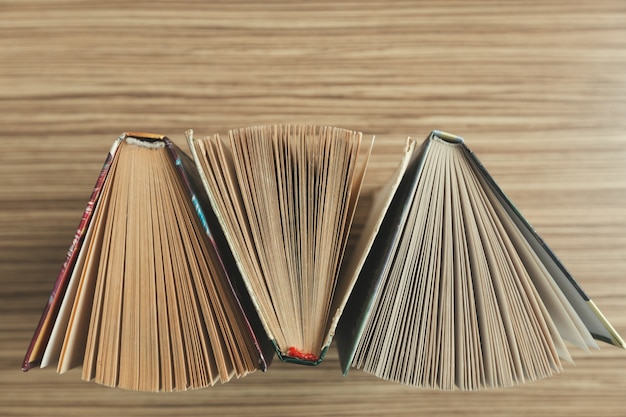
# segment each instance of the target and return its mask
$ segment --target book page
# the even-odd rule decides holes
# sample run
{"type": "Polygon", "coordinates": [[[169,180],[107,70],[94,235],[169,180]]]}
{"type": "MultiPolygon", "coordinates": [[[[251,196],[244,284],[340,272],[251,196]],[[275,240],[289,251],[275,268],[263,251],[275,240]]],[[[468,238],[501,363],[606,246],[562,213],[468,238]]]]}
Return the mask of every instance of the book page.
{"type": "Polygon", "coordinates": [[[408,137],[400,165],[390,179],[376,194],[366,222],[353,251],[353,255],[348,257],[342,266],[340,285],[337,290],[336,303],[338,310],[334,319],[337,323],[337,345],[344,375],[348,372],[349,366],[355,353],[356,345],[363,331],[362,323],[369,312],[371,294],[375,291],[376,281],[388,261],[387,252],[381,253],[380,247],[384,248],[391,247],[399,237],[398,227],[404,222],[408,209],[404,203],[408,196],[412,197],[421,167],[421,158],[425,149],[416,152],[416,141],[408,137]],[[416,181],[407,181],[405,175],[409,171],[416,181]]]}
{"type": "MultiPolygon", "coordinates": [[[[111,180],[105,181],[100,198],[95,206],[93,220],[89,228],[74,271],[76,275],[76,286],[73,290],[73,295],[69,292],[69,288],[63,303],[67,305],[63,315],[67,315],[67,321],[64,327],[59,327],[59,337],[63,337],[62,344],[57,352],[51,354],[58,357],[58,364],[57,371],[63,373],[83,362],[93,296],[96,276],[104,230],[102,226],[102,217],[107,214],[111,180]],[[84,257],[81,263],[79,257],[84,257]]],[[[60,313],[56,321],[60,324],[64,322],[58,320],[62,317],[60,313]]],[[[112,164],[112,169],[115,170],[116,159],[112,164]]]]}
{"type": "Polygon", "coordinates": [[[387,247],[377,247],[377,257],[387,260],[380,271],[381,277],[371,296],[370,307],[360,331],[352,365],[385,379],[412,385],[449,390],[455,389],[472,390],[489,387],[504,387],[547,377],[561,370],[560,358],[572,361],[561,335],[585,346],[588,339],[575,316],[540,265],[530,264],[538,259],[511,217],[494,195],[483,170],[475,170],[463,141],[447,135],[441,138],[434,134],[428,141],[429,145],[415,192],[403,205],[410,207],[397,241],[387,247]]]}
{"type": "Polygon", "coordinates": [[[70,290],[67,295],[46,360],[52,362],[58,354],[60,373],[83,362],[83,378],[105,385],[140,391],[172,391],[203,387],[246,375],[259,367],[259,352],[248,323],[234,294],[220,258],[206,233],[191,196],[186,179],[182,177],[176,151],[168,140],[154,137],[137,139],[130,137],[121,142],[113,160],[95,212],[70,290]],[[59,350],[58,340],[64,343],[59,350]]]}
{"type": "MultiPolygon", "coordinates": [[[[69,280],[65,295],[62,302],[47,345],[42,358],[40,366],[43,368],[48,366],[59,358],[68,326],[77,291],[79,287],[80,273],[83,269],[88,250],[84,248],[89,245],[93,235],[93,222],[90,222],[84,237],[83,245],[80,250],[69,280]]],[[[94,216],[97,217],[100,205],[97,201],[94,210],[94,216]]]]}
{"type": "MultiPolygon", "coordinates": [[[[555,291],[560,298],[565,297],[567,301],[552,302],[550,306],[564,305],[575,324],[579,329],[576,333],[580,333],[585,340],[585,344],[590,347],[597,348],[597,344],[586,334],[589,333],[595,338],[626,349],[626,344],[621,337],[613,328],[603,315],[591,301],[574,279],[561,263],[556,256],[519,212],[512,203],[489,176],[483,166],[470,151],[469,156],[476,170],[480,171],[487,182],[485,186],[491,189],[523,236],[542,266],[551,278],[551,285],[557,285],[559,289],[555,291]],[[571,305],[574,311],[571,310],[567,304],[571,305]],[[581,320],[584,325],[585,329],[581,327],[581,320]]],[[[563,328],[568,334],[567,339],[578,345],[578,337],[563,328]]]]}
{"type": "Polygon", "coordinates": [[[335,298],[334,305],[331,311],[336,311],[333,321],[329,326],[329,329],[333,329],[341,317],[343,310],[374,241],[379,231],[385,215],[398,188],[408,166],[416,146],[416,141],[411,138],[407,138],[403,156],[401,161],[398,167],[389,180],[381,189],[377,191],[366,221],[353,251],[353,255],[346,258],[342,266],[341,275],[335,298]]]}
{"type": "Polygon", "coordinates": [[[282,358],[314,363],[321,359],[328,332],[331,307],[350,226],[366,160],[359,160],[361,133],[325,126],[287,125],[251,127],[230,131],[227,143],[216,136],[190,142],[197,162],[204,176],[207,191],[268,335],[274,342],[282,358]]]}

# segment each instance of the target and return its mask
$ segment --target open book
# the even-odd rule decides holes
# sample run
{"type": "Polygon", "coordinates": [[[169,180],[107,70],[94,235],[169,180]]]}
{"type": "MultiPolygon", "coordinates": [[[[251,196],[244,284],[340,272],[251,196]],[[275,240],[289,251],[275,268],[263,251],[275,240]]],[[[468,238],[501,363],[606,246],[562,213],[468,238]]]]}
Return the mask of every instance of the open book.
{"type": "Polygon", "coordinates": [[[359,275],[339,325],[336,337],[344,374],[352,367],[360,368],[381,378],[401,383],[429,388],[473,390],[488,387],[504,387],[546,377],[561,370],[561,360],[572,361],[565,342],[584,348],[597,347],[594,338],[624,348],[624,342],[552,252],[500,189],[460,136],[434,131],[421,146],[409,138],[403,160],[396,174],[379,195],[351,263],[346,266],[346,274],[359,275]]]}
{"type": "Polygon", "coordinates": [[[566,342],[587,349],[597,347],[594,338],[624,348],[624,341],[497,185],[461,138],[435,130],[422,145],[409,138],[400,166],[388,185],[379,193],[362,234],[349,259],[344,255],[373,141],[364,141],[361,133],[336,127],[301,125],[273,125],[231,130],[226,140],[216,136],[195,140],[190,130],[187,135],[194,161],[165,137],[139,133],[123,134],[112,146],[23,362],[23,370],[56,363],[59,373],[82,364],[82,378],[110,386],[143,391],[171,391],[203,387],[266,368],[275,350],[282,360],[311,365],[320,364],[335,335],[344,374],[355,366],[385,379],[411,385],[449,390],[508,386],[549,376],[561,370],[561,361],[571,361],[566,342]]]}
{"type": "Polygon", "coordinates": [[[114,142],[97,182],[53,290],[24,360],[23,369],[27,370],[37,365],[44,367],[56,362],[59,373],[82,364],[82,378],[110,386],[143,391],[168,391],[198,388],[229,380],[268,366],[263,344],[264,336],[257,339],[253,330],[258,325],[253,313],[244,313],[244,305],[250,302],[244,290],[239,292],[236,274],[227,275],[226,270],[235,271],[232,258],[207,203],[203,201],[201,185],[193,162],[165,137],[140,133],[126,133],[114,142]]]}
{"type": "Polygon", "coordinates": [[[250,127],[230,131],[226,140],[217,135],[197,140],[188,131],[188,141],[213,209],[217,215],[263,325],[281,360],[313,365],[321,361],[329,346],[352,284],[341,282],[339,273],[372,142],[362,147],[362,133],[334,127],[303,125],[275,125],[250,127]]]}

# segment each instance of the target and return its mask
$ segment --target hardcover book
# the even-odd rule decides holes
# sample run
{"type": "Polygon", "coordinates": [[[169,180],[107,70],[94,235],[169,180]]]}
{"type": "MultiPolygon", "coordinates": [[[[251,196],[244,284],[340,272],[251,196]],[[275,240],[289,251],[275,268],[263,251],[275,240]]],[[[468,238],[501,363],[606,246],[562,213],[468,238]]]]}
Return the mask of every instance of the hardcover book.
{"type": "Polygon", "coordinates": [[[333,337],[337,323],[352,285],[341,281],[340,270],[373,139],[363,146],[362,133],[329,126],[295,125],[276,125],[251,127],[230,131],[226,140],[217,135],[202,139],[194,139],[192,132],[188,131],[188,141],[210,201],[233,251],[236,261],[267,334],[274,345],[279,358],[285,361],[314,365],[322,361],[333,337]]]}
{"type": "Polygon", "coordinates": [[[266,370],[268,362],[266,337],[257,337],[254,328],[259,324],[252,311],[244,312],[245,304],[250,302],[245,292],[239,291],[233,260],[204,198],[194,163],[166,137],[141,133],[126,133],[114,142],[104,165],[23,363],[23,371],[36,366],[46,367],[56,362],[59,373],[81,365],[83,379],[92,380],[105,385],[140,391],[169,391],[199,388],[243,376],[258,369],[266,370]]]}
{"type": "Polygon", "coordinates": [[[426,388],[473,390],[488,387],[505,387],[546,377],[562,369],[561,361],[572,361],[566,342],[586,350],[597,347],[594,339],[625,348],[625,343],[563,265],[497,185],[484,167],[460,137],[435,130],[420,147],[409,137],[402,163],[390,182],[379,194],[347,273],[359,276],[337,330],[337,342],[344,375],[353,366],[387,380],[426,388]]]}

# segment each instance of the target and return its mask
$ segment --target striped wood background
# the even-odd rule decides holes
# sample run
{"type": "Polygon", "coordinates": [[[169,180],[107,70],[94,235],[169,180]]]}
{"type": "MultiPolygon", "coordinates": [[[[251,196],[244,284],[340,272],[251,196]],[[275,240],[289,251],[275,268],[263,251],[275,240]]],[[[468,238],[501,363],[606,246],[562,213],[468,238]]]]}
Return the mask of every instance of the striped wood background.
{"type": "Polygon", "coordinates": [[[500,184],[624,336],[626,332],[626,5],[623,1],[384,1],[323,2],[153,1],[4,0],[0,2],[0,361],[0,414],[8,416],[44,416],[299,415],[461,415],[465,416],[542,415],[561,416],[621,415],[626,408],[626,352],[605,345],[589,357],[575,350],[576,366],[567,365],[564,373],[548,380],[507,390],[472,393],[446,393],[414,389],[383,382],[358,371],[342,378],[334,349],[325,363],[315,369],[277,363],[268,372],[204,390],[166,395],[141,394],[110,389],[82,382],[78,371],[60,376],[50,370],[19,371],[22,356],[43,307],[109,146],[120,132],[134,130],[164,133],[183,146],[183,130],[193,127],[199,136],[253,124],[280,123],[317,123],[357,129],[378,138],[366,187],[369,191],[384,181],[395,167],[406,135],[424,137],[434,128],[462,135],[500,184]]]}

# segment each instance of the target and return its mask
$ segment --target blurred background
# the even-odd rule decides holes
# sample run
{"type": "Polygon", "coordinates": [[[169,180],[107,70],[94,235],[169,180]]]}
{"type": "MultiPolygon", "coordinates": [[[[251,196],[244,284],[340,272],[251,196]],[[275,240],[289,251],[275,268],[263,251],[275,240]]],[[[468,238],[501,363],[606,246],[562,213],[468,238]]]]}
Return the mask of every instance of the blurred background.
{"type": "MultiPolygon", "coordinates": [[[[186,150],[183,132],[192,127],[198,137],[256,124],[307,123],[334,125],[377,136],[373,158],[365,186],[368,193],[384,182],[396,167],[407,135],[424,139],[433,128],[460,135],[623,336],[626,332],[626,8],[623,1],[385,1],[323,2],[167,1],[0,0],[0,414],[8,416],[185,415],[483,415],[621,415],[626,407],[626,352],[607,345],[588,356],[573,348],[576,365],[565,365],[565,373],[543,381],[506,390],[469,393],[422,390],[385,382],[356,370],[342,377],[334,348],[320,367],[308,368],[275,362],[269,371],[203,390],[172,394],[143,394],[112,389],[81,381],[79,370],[59,376],[51,369],[20,372],[21,360],[39,318],[107,152],[115,138],[124,131],[144,131],[165,134],[186,150]]],[[[368,207],[359,206],[359,222],[368,207]]]]}

